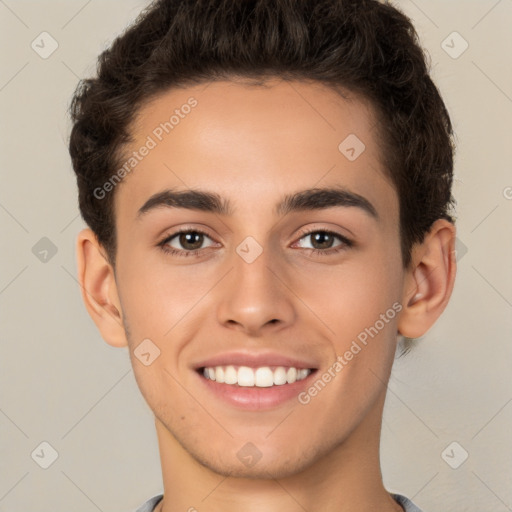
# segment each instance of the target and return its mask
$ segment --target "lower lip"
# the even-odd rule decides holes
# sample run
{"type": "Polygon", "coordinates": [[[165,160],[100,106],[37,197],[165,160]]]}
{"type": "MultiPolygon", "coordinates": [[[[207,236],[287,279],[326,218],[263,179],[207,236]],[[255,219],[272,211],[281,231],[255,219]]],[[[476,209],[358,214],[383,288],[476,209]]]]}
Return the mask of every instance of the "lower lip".
{"type": "Polygon", "coordinates": [[[275,385],[270,387],[247,387],[236,385],[231,385],[214,381],[206,378],[201,373],[196,372],[199,378],[207,387],[211,392],[229,404],[240,409],[251,410],[255,411],[275,408],[297,397],[299,393],[309,386],[310,380],[316,372],[315,369],[305,378],[292,384],[275,385]]]}

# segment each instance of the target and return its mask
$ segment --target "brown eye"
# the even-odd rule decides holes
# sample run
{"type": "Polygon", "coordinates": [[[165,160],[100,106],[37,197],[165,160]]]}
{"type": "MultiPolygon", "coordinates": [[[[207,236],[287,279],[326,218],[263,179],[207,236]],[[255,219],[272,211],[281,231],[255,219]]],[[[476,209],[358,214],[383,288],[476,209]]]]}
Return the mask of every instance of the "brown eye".
{"type": "Polygon", "coordinates": [[[317,230],[301,234],[300,241],[310,239],[310,246],[302,245],[303,248],[310,249],[314,251],[323,251],[327,252],[331,249],[350,247],[352,244],[347,238],[337,233],[325,230],[317,230]],[[339,243],[335,243],[337,239],[339,243]]]}
{"type": "Polygon", "coordinates": [[[313,248],[318,249],[327,249],[332,247],[334,242],[335,238],[332,234],[326,232],[320,231],[314,233],[310,235],[313,247],[313,248]]]}
{"type": "Polygon", "coordinates": [[[189,232],[185,233],[180,233],[178,236],[178,240],[182,247],[189,250],[195,250],[200,248],[204,240],[204,236],[202,233],[194,232],[189,232]]]}
{"type": "Polygon", "coordinates": [[[173,234],[167,237],[160,245],[170,250],[184,253],[201,250],[201,249],[212,246],[213,244],[210,237],[205,233],[195,230],[185,230],[173,234]],[[210,244],[205,246],[204,245],[207,240],[210,240],[210,244]]]}

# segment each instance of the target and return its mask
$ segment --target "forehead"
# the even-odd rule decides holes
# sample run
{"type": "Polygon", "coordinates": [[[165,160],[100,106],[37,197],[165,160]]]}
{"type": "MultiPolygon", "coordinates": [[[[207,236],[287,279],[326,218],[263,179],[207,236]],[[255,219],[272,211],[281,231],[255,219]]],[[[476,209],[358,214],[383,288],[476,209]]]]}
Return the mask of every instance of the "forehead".
{"type": "Polygon", "coordinates": [[[383,173],[375,120],[371,106],[361,98],[344,92],[345,98],[330,88],[317,83],[274,81],[259,85],[228,81],[215,82],[166,91],[141,108],[131,128],[133,141],[126,149],[122,164],[131,158],[135,165],[126,174],[116,192],[116,216],[135,218],[137,211],[150,196],[165,189],[183,189],[198,188],[211,190],[227,198],[241,211],[248,204],[263,206],[262,198],[277,198],[294,190],[333,185],[343,185],[393,213],[397,206],[397,198],[393,187],[383,173]]]}

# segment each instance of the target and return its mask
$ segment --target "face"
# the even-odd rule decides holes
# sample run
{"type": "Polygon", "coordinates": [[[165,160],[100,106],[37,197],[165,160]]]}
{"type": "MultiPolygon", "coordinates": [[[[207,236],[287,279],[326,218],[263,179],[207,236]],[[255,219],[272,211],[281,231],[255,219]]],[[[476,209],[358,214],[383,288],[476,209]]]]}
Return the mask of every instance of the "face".
{"type": "Polygon", "coordinates": [[[207,467],[224,475],[284,477],[311,466],[322,457],[337,452],[378,417],[396,346],[397,321],[404,281],[400,250],[398,203],[396,191],[384,174],[372,108],[352,95],[348,100],[319,84],[272,82],[258,86],[225,81],[166,92],[141,109],[132,130],[134,138],[127,151],[127,158],[136,150],[140,157],[114,193],[117,234],[116,283],[135,376],[145,399],[155,414],[160,435],[207,467]],[[135,354],[145,352],[146,365],[135,354]]]}

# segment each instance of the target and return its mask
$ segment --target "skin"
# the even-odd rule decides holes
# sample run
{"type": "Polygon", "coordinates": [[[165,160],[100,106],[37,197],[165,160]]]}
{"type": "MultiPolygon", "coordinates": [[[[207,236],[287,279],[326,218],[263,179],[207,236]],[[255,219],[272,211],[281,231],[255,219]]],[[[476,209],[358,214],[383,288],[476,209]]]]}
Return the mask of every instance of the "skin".
{"type": "MultiPolygon", "coordinates": [[[[422,243],[414,246],[410,268],[403,268],[400,251],[399,206],[396,190],[383,172],[375,122],[370,104],[352,94],[347,100],[320,84],[271,80],[263,87],[230,80],[166,92],[143,107],[132,127],[134,140],[126,150],[135,151],[161,122],[193,96],[199,103],[137,166],[115,190],[115,211],[118,242],[115,273],[91,229],[82,230],[77,239],[78,270],[84,302],[107,344],[129,348],[134,373],[143,396],[154,413],[163,473],[164,498],[156,509],[165,512],[192,510],[219,512],[240,511],[402,511],[383,486],[379,458],[379,441],[386,388],[394,358],[398,332],[411,338],[423,335],[442,313],[450,297],[455,276],[454,225],[444,220],[436,221],[422,243]],[[236,349],[257,352],[268,350],[315,360],[320,375],[348,350],[356,336],[377,321],[396,302],[403,308],[306,406],[294,399],[268,411],[243,411],[221,401],[199,382],[192,365],[205,357],[236,349]],[[276,215],[273,207],[286,195],[311,187],[342,186],[366,198],[376,208],[378,219],[355,207],[338,207],[276,215]],[[137,211],[150,196],[167,188],[209,190],[233,202],[233,215],[162,207],[137,217],[137,211]],[[166,255],[158,243],[181,227],[208,231],[198,256],[166,255]],[[353,246],[328,255],[312,254],[316,239],[299,231],[331,230],[353,241],[353,246]],[[355,161],[349,161],[337,147],[350,134],[356,134],[367,148],[355,161]],[[236,253],[236,247],[249,235],[261,245],[263,253],[250,265],[236,253]],[[147,337],[162,351],[148,367],[134,357],[134,350],[147,337]],[[248,442],[252,442],[263,456],[253,467],[245,467],[236,454],[248,442]]],[[[185,252],[177,237],[168,243],[185,252]]],[[[334,237],[332,247],[342,243],[334,237]]]]}

